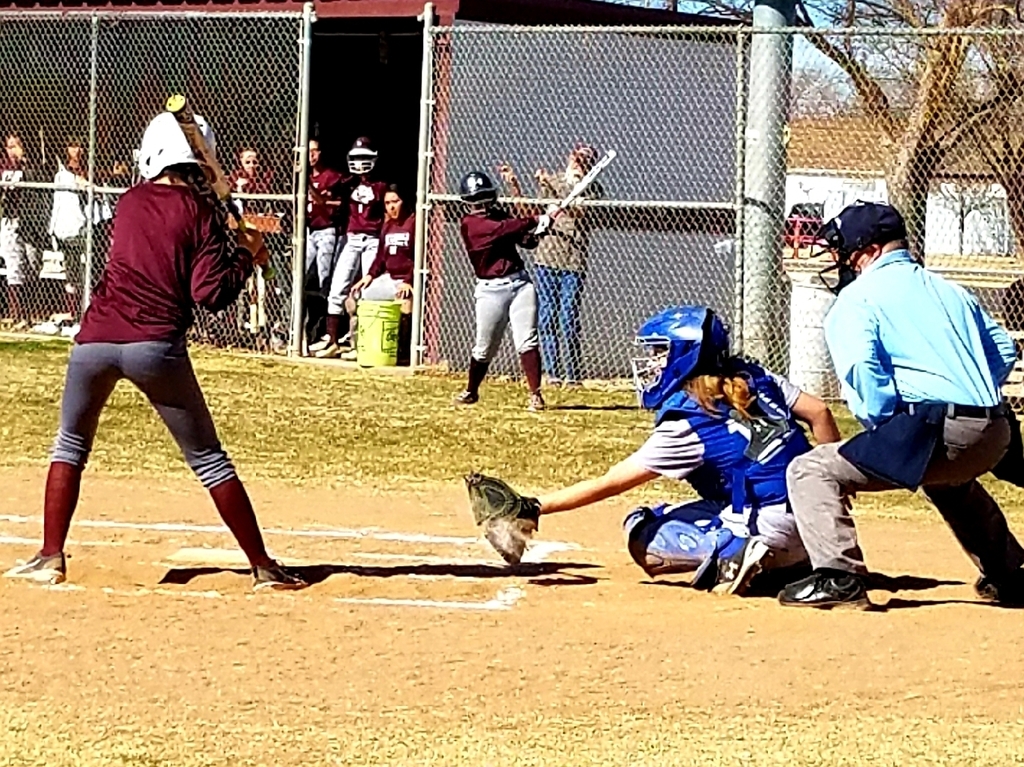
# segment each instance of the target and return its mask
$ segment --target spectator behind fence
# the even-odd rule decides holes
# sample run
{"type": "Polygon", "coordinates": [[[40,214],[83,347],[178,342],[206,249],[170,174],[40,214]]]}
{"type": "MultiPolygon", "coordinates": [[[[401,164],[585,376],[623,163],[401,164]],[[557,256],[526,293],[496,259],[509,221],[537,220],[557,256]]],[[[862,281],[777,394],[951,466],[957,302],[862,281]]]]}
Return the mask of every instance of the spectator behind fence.
{"type": "MultiPolygon", "coordinates": [[[[345,305],[347,310],[352,317],[350,327],[356,332],[356,313],[358,301],[402,301],[398,338],[398,365],[408,365],[411,339],[411,317],[412,307],[415,233],[416,219],[414,212],[406,207],[397,185],[388,185],[384,198],[385,216],[381,231],[380,248],[366,275],[354,284],[345,305]]],[[[342,354],[342,359],[355,359],[355,350],[342,354]]]]}
{"type": "MultiPolygon", "coordinates": [[[[261,166],[259,155],[255,148],[245,147],[238,152],[238,161],[239,167],[229,176],[229,184],[233,194],[270,194],[273,184],[273,173],[269,170],[264,170],[261,166]]],[[[242,209],[249,213],[251,208],[263,209],[265,204],[250,205],[247,200],[242,209]]]]}
{"type": "Polygon", "coordinates": [[[58,163],[58,170],[53,179],[56,189],[54,193],[48,230],[54,250],[62,252],[65,275],[65,289],[66,311],[73,319],[77,319],[80,313],[86,243],[86,219],[79,190],[87,186],[88,177],[83,148],[79,141],[70,139],[66,148],[66,163],[58,163]]]}
{"type": "MultiPolygon", "coordinates": [[[[586,274],[589,235],[586,208],[570,207],[553,222],[551,235],[541,240],[534,257],[543,366],[551,385],[579,386],[582,378],[581,363],[580,321],[581,303],[586,274]]],[[[569,155],[565,171],[560,176],[539,168],[535,174],[540,198],[564,199],[573,187],[595,165],[598,155],[593,147],[581,143],[569,155]]],[[[523,197],[520,184],[511,166],[505,162],[499,170],[515,196],[523,197]]],[[[591,199],[602,196],[603,192],[599,184],[594,182],[584,194],[591,199]]]]}
{"type": "Polygon", "coordinates": [[[28,312],[25,301],[25,284],[29,277],[36,250],[26,233],[28,223],[23,202],[23,190],[9,185],[27,180],[28,164],[21,137],[11,132],[5,138],[5,153],[0,164],[0,257],[6,270],[7,292],[7,314],[13,321],[15,330],[27,328],[28,312]]]}

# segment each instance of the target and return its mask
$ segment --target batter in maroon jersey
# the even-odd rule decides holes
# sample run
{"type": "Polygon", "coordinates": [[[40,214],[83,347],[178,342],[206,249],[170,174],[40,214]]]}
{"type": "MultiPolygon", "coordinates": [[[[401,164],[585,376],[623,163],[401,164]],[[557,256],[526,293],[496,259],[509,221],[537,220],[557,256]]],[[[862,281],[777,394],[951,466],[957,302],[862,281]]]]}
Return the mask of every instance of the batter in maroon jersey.
{"type": "MultiPolygon", "coordinates": [[[[307,584],[269,557],[248,495],[220,441],[187,353],[186,338],[196,305],[218,312],[236,300],[253,267],[265,264],[269,257],[259,232],[230,232],[225,211],[210,187],[175,117],[166,111],[151,122],[142,138],[138,170],[145,181],[129,189],[118,202],[108,263],[82,321],[71,352],[61,405],[60,424],[52,452],[45,490],[42,549],[32,559],[9,570],[5,576],[52,584],[66,579],[64,547],[79,495],[81,479],[105,404],[120,379],[127,379],[147,397],[180,447],[187,462],[208,491],[220,515],[246,555],[254,573],[254,589],[297,589],[307,584]]],[[[195,119],[210,150],[214,145],[212,131],[198,114],[195,119]]]]}

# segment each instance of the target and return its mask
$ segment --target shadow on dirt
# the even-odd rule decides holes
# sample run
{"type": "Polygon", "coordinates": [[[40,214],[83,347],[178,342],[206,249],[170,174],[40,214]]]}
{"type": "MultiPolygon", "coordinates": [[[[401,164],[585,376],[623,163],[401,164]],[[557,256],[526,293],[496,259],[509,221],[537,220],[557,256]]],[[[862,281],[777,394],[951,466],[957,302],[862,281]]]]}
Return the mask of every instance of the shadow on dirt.
{"type": "MultiPolygon", "coordinates": [[[[886,591],[892,593],[903,591],[922,591],[949,585],[964,585],[964,581],[954,580],[947,580],[909,575],[891,576],[880,573],[870,573],[867,577],[867,587],[869,591],[886,591]]],[[[808,576],[812,572],[810,566],[795,566],[769,571],[758,575],[751,583],[746,592],[747,597],[776,597],[781,590],[790,583],[808,576]]],[[[646,581],[654,585],[682,587],[690,587],[689,581],[646,581]]],[[[932,604],[932,602],[923,601],[922,605],[932,604]]]]}
{"type": "Polygon", "coordinates": [[[948,599],[920,600],[895,598],[878,606],[885,611],[899,609],[918,608],[936,606],[960,604],[1008,610],[1019,610],[1024,609],[1024,605],[1001,604],[977,599],[948,599]]]}
{"type": "MultiPolygon", "coordinates": [[[[527,578],[529,583],[542,586],[559,585],[592,585],[598,582],[597,578],[568,571],[578,570],[599,569],[598,565],[586,563],[523,563],[518,566],[462,564],[432,564],[385,566],[339,565],[331,564],[288,567],[311,585],[316,585],[335,575],[349,575],[368,578],[384,578],[418,576],[445,576],[457,578],[527,578]]],[[[227,572],[247,575],[248,569],[212,566],[177,568],[170,569],[159,582],[163,585],[184,585],[199,577],[227,572]]]]}

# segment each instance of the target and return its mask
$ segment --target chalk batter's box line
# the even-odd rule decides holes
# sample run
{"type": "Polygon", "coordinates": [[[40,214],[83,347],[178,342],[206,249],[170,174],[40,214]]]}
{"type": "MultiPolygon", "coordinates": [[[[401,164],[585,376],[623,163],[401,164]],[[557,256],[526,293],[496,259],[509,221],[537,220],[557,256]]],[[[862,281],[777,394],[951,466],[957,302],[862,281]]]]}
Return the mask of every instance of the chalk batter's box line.
{"type": "MultiPolygon", "coordinates": [[[[515,586],[501,588],[492,599],[484,601],[466,601],[346,597],[333,598],[333,603],[363,606],[403,607],[480,612],[501,611],[510,611],[525,594],[522,588],[515,586]]],[[[177,590],[161,588],[139,588],[132,590],[117,589],[106,587],[99,589],[105,596],[139,598],[154,596],[167,596],[185,599],[200,599],[204,600],[219,599],[231,600],[236,598],[214,590],[201,591],[189,590],[177,590]]],[[[62,593],[77,593],[95,590],[84,586],[66,583],[49,586],[36,586],[46,591],[62,593]]],[[[295,594],[276,594],[274,597],[296,599],[295,594]]],[[[249,594],[243,598],[247,600],[262,598],[261,595],[249,594]]]]}
{"type": "MultiPolygon", "coordinates": [[[[408,543],[426,543],[462,546],[480,545],[485,540],[479,537],[440,536],[428,534],[384,531],[378,528],[330,528],[314,529],[266,528],[262,531],[269,535],[331,539],[364,539],[408,543]]],[[[156,532],[173,532],[191,534],[230,534],[224,525],[199,525],[184,523],[143,523],[102,520],[74,520],[77,527],[101,529],[119,529],[156,532]]],[[[547,553],[581,549],[576,543],[557,541],[538,541],[530,550],[541,548],[547,553]]],[[[37,517],[14,515],[0,515],[0,522],[23,524],[39,521],[37,517]]]]}

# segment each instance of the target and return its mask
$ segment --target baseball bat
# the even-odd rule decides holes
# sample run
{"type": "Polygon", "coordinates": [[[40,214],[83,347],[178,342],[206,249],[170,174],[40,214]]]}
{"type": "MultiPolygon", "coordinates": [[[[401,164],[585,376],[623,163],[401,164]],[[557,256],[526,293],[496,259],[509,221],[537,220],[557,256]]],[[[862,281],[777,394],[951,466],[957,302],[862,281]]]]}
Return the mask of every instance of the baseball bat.
{"type": "MultiPolygon", "coordinates": [[[[247,227],[241,215],[231,200],[231,189],[227,177],[215,154],[207,144],[197,123],[194,114],[184,95],[174,94],[167,99],[166,108],[176,119],[211,188],[220,200],[225,203],[226,208],[236,223],[240,231],[244,231],[247,227]]],[[[269,264],[262,266],[263,279],[270,279],[275,275],[269,264]]]]}
{"type": "Polygon", "coordinates": [[[564,210],[585,192],[591,185],[597,177],[615,158],[618,154],[613,150],[609,150],[574,186],[567,196],[558,204],[558,210],[564,210]]]}

